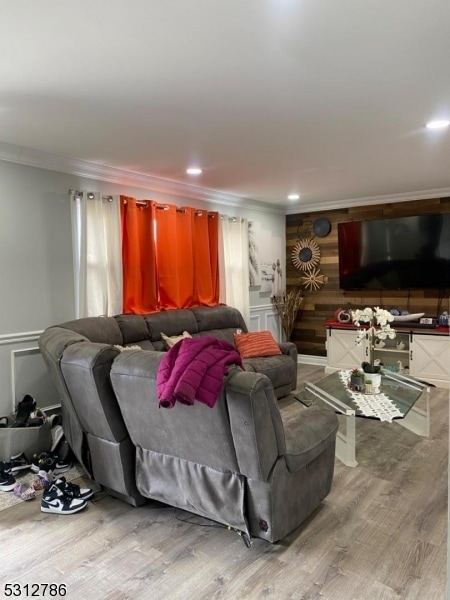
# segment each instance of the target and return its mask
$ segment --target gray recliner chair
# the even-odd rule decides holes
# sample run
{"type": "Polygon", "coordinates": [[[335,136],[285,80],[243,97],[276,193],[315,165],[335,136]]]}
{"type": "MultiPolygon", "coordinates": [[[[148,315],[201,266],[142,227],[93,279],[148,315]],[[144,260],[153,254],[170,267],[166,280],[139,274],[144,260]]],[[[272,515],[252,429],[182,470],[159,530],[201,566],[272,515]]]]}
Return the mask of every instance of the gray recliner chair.
{"type": "Polygon", "coordinates": [[[48,370],[60,394],[63,422],[64,434],[74,454],[91,478],[104,487],[113,495],[133,505],[141,505],[146,501],[137,490],[135,482],[135,451],[122,417],[109,377],[112,363],[119,351],[110,344],[122,344],[122,337],[115,318],[104,318],[82,319],[73,326],[90,330],[90,335],[109,342],[91,342],[86,336],[64,327],[51,327],[44,331],[39,340],[39,346],[48,370]]]}
{"type": "Polygon", "coordinates": [[[156,379],[162,353],[133,350],[118,355],[112,364],[111,381],[132,441],[136,448],[136,485],[141,494],[227,525],[249,536],[259,537],[274,542],[286,536],[314,511],[330,490],[334,469],[335,444],[338,421],[333,411],[317,407],[307,408],[292,400],[284,420],[271,383],[267,376],[234,368],[224,384],[221,394],[213,408],[196,401],[191,407],[180,403],[169,409],[159,408],[156,379]]]}

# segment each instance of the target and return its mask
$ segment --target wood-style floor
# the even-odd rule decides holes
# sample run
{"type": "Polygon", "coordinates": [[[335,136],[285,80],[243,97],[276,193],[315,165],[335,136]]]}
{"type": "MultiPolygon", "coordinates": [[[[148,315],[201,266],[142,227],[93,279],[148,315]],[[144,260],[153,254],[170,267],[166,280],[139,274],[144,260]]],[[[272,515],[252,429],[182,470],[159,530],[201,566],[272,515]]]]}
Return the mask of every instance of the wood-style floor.
{"type": "MultiPolygon", "coordinates": [[[[421,438],[398,425],[360,419],[357,423],[357,468],[349,468],[337,461],[332,491],[316,512],[297,530],[276,546],[255,538],[249,550],[237,534],[186,513],[152,503],[136,509],[107,496],[90,503],[84,511],[68,517],[41,513],[39,500],[27,502],[0,512],[0,597],[5,597],[5,583],[64,583],[67,587],[67,599],[137,600],[142,599],[251,599],[392,600],[443,600],[446,596],[449,391],[436,389],[431,394],[431,438],[421,438]]],[[[300,377],[314,381],[323,376],[323,368],[299,366],[300,377]]]]}

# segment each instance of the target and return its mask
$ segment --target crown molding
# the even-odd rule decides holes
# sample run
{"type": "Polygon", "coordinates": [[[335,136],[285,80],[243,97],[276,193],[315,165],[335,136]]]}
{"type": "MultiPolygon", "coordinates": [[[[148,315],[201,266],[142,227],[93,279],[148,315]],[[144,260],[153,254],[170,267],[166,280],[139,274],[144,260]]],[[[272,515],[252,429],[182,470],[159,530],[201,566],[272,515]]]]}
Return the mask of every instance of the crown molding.
{"type": "Polygon", "coordinates": [[[275,205],[260,203],[249,198],[161,178],[154,176],[67,157],[6,143],[0,141],[0,160],[8,161],[30,166],[74,175],[84,178],[146,189],[186,199],[191,198],[210,203],[285,215],[285,210],[275,205]]]}
{"type": "Polygon", "coordinates": [[[321,203],[319,207],[314,203],[297,205],[286,210],[286,215],[295,214],[299,214],[307,212],[319,212],[338,209],[400,202],[438,198],[450,197],[450,188],[435,189],[409,192],[386,195],[356,198],[339,200],[326,203],[321,203]]]}
{"type": "Polygon", "coordinates": [[[299,214],[307,212],[318,212],[369,205],[417,200],[444,197],[450,197],[450,188],[446,188],[417,191],[388,195],[344,199],[322,203],[318,206],[313,202],[307,204],[299,203],[294,206],[282,207],[273,204],[260,202],[245,197],[179,182],[154,176],[54,154],[6,143],[0,141],[0,160],[6,161],[73,175],[87,179],[98,180],[121,185],[136,187],[170,195],[184,199],[190,198],[205,202],[238,208],[282,215],[299,214]]]}

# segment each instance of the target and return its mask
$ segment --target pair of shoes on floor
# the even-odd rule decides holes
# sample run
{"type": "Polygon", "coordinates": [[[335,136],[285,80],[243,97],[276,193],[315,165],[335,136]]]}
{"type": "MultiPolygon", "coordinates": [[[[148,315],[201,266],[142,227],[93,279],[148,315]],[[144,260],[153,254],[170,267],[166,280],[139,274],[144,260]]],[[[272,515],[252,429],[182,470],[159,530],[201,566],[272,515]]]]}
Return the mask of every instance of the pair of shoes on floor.
{"type": "Polygon", "coordinates": [[[42,452],[39,454],[33,456],[31,467],[31,471],[38,473],[39,471],[43,471],[51,473],[55,475],[68,471],[72,465],[70,461],[61,459],[59,454],[51,452],[42,452]]]}
{"type": "Polygon", "coordinates": [[[80,511],[86,507],[88,499],[91,498],[94,492],[89,488],[81,488],[77,485],[66,481],[64,477],[54,480],[49,489],[44,492],[41,502],[41,511],[45,513],[62,514],[73,514],[80,511]]]}

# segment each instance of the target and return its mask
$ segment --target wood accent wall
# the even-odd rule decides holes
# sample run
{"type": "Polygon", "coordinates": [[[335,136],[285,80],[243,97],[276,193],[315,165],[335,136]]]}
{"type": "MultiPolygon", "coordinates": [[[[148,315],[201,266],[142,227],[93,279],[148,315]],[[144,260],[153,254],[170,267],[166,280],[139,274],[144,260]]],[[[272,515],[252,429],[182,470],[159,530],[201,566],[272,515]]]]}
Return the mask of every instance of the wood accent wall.
{"type": "Polygon", "coordinates": [[[339,209],[329,211],[311,212],[286,216],[286,279],[287,287],[300,286],[301,271],[295,268],[291,259],[292,250],[297,240],[312,237],[321,249],[320,272],[329,279],[317,292],[305,292],[305,297],[302,307],[299,311],[291,339],[296,345],[299,353],[305,355],[326,356],[325,342],[326,338],[325,321],[332,319],[337,308],[352,309],[378,305],[384,308],[398,307],[411,313],[425,312],[427,316],[435,317],[445,310],[450,311],[448,289],[444,298],[440,298],[442,291],[438,290],[384,291],[371,290],[353,291],[343,291],[339,289],[337,226],[339,222],[354,220],[368,220],[427,214],[450,212],[450,198],[446,197],[339,209]],[[331,231],[327,237],[314,237],[313,222],[320,217],[328,217],[332,226],[331,231]]]}

